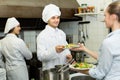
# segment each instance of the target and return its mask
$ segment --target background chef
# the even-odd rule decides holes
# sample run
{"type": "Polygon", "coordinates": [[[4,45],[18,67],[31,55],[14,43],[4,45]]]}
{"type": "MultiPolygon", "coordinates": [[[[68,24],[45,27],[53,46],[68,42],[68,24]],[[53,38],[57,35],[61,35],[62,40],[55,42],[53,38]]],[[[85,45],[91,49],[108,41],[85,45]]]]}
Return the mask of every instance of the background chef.
{"type": "Polygon", "coordinates": [[[1,49],[2,51],[1,44],[1,39],[0,42],[0,80],[6,80],[6,72],[4,63],[3,58],[2,52],[1,49]]]}
{"type": "Polygon", "coordinates": [[[15,17],[11,17],[13,18],[8,18],[6,23],[4,32],[6,35],[1,41],[1,45],[2,49],[1,49],[6,61],[5,63],[6,67],[7,76],[7,80],[29,80],[27,68],[24,58],[26,59],[30,59],[32,58],[32,54],[28,49],[26,45],[23,40],[17,37],[19,34],[21,29],[20,24],[16,19],[15,17]]]}

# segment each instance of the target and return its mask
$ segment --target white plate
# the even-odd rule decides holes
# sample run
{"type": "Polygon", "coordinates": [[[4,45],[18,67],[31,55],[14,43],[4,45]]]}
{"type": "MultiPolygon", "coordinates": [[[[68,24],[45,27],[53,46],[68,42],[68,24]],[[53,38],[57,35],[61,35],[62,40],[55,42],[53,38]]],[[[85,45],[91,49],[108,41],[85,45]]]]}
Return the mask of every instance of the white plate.
{"type": "MultiPolygon", "coordinates": [[[[71,70],[79,71],[80,70],[89,70],[90,68],[75,68],[74,65],[71,65],[69,66],[71,70]]],[[[93,64],[91,68],[93,68],[96,66],[94,65],[93,64]]]]}

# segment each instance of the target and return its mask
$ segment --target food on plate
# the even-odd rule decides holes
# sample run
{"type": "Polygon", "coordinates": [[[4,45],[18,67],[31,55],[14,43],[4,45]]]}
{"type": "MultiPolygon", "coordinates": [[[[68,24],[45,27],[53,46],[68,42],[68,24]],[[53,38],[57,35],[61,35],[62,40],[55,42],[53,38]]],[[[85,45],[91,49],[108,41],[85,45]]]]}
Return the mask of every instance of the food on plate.
{"type": "Polygon", "coordinates": [[[92,68],[93,66],[93,64],[91,64],[84,62],[80,62],[82,63],[76,63],[72,66],[75,68],[92,68]]]}
{"type": "Polygon", "coordinates": [[[76,44],[71,44],[73,43],[69,44],[65,45],[66,46],[64,47],[69,49],[70,48],[75,48],[80,46],[76,44]]]}

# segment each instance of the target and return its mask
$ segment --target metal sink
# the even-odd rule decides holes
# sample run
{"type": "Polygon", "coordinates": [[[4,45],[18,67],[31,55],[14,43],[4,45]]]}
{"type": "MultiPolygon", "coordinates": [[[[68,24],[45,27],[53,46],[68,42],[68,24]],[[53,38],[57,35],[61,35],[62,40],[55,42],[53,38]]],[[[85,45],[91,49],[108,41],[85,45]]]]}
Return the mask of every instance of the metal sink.
{"type": "Polygon", "coordinates": [[[70,75],[70,79],[68,80],[97,80],[85,74],[79,73],[75,73],[70,75]]]}
{"type": "Polygon", "coordinates": [[[74,76],[76,77],[72,77],[71,80],[95,80],[95,79],[89,76],[74,76]]]}

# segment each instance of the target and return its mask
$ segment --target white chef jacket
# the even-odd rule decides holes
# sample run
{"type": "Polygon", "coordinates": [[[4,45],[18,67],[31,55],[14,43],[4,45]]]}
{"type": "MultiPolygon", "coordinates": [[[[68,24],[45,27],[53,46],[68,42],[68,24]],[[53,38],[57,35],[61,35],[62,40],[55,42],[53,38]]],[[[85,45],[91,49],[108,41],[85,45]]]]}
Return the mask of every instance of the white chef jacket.
{"type": "Polygon", "coordinates": [[[0,68],[0,80],[6,80],[6,70],[4,68],[0,68]]]}
{"type": "Polygon", "coordinates": [[[28,73],[26,65],[24,58],[29,59],[33,58],[32,57],[32,54],[28,49],[23,40],[19,38],[14,34],[7,34],[6,37],[1,40],[2,49],[2,53],[5,57],[6,61],[5,65],[6,63],[6,67],[7,75],[8,80],[28,80],[28,73]]]}
{"type": "Polygon", "coordinates": [[[55,65],[61,65],[66,63],[66,55],[71,53],[70,52],[68,49],[66,49],[62,52],[61,53],[57,53],[55,49],[55,46],[60,45],[65,45],[67,44],[66,37],[65,33],[61,30],[57,28],[55,29],[48,25],[46,25],[46,28],[38,35],[37,40],[37,56],[40,61],[42,61],[43,67],[42,65],[43,69],[44,70],[45,70],[49,69],[54,68],[55,65]]]}
{"type": "Polygon", "coordinates": [[[119,69],[120,65],[120,29],[118,30],[117,30],[113,32],[111,32],[103,42],[101,46],[99,51],[100,51],[99,53],[98,64],[96,68],[92,69],[89,70],[89,73],[90,75],[98,80],[120,80],[120,67],[119,69]]]}
{"type": "Polygon", "coordinates": [[[1,49],[1,39],[0,41],[0,68],[4,68],[5,66],[3,61],[3,57],[1,49]]]}
{"type": "Polygon", "coordinates": [[[5,66],[3,60],[3,56],[1,50],[1,41],[0,44],[0,80],[6,80],[6,73],[5,66]]]}

